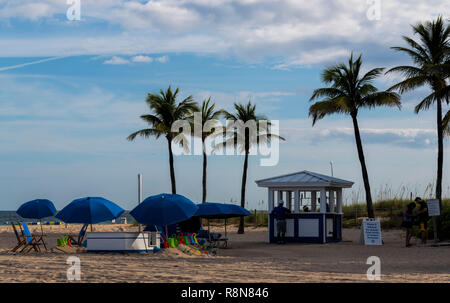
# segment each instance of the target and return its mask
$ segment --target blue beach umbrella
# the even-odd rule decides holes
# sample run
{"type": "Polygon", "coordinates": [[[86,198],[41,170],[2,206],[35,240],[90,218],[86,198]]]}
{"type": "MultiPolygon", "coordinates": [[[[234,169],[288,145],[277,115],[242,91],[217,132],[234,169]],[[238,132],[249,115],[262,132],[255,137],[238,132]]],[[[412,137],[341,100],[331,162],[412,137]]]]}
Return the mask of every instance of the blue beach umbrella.
{"type": "Polygon", "coordinates": [[[195,215],[200,217],[212,219],[224,219],[234,217],[252,215],[249,211],[242,207],[237,205],[212,202],[206,202],[198,205],[198,210],[195,215]]]}
{"type": "Polygon", "coordinates": [[[212,202],[204,202],[206,203],[199,204],[198,207],[199,208],[195,215],[196,216],[208,219],[208,232],[210,228],[209,223],[209,219],[225,219],[225,238],[227,233],[226,228],[227,219],[234,217],[247,216],[252,214],[249,211],[242,207],[237,205],[212,202]]]}
{"type": "Polygon", "coordinates": [[[72,223],[93,224],[112,220],[120,216],[125,210],[113,202],[101,197],[86,197],[74,200],[60,211],[55,217],[66,223],[72,223]]]}
{"type": "Polygon", "coordinates": [[[231,211],[234,215],[241,216],[246,216],[251,215],[251,212],[244,208],[238,205],[232,204],[227,204],[227,205],[231,210],[231,211]]]}
{"type": "Polygon", "coordinates": [[[47,217],[53,216],[57,213],[55,206],[50,200],[46,199],[36,199],[22,204],[16,212],[19,215],[24,218],[41,219],[47,217]]]}
{"type": "Polygon", "coordinates": [[[170,194],[165,193],[152,196],[147,198],[129,213],[140,223],[149,225],[166,226],[186,220],[192,217],[196,212],[198,208],[192,201],[181,195],[177,194],[170,194]]]}
{"type": "MultiPolygon", "coordinates": [[[[36,199],[22,204],[16,212],[18,215],[24,218],[38,219],[41,220],[42,218],[54,216],[57,211],[54,205],[50,200],[46,199],[36,199]]],[[[41,231],[43,235],[42,221],[41,224],[41,231]]]]}
{"type": "Polygon", "coordinates": [[[228,217],[231,213],[231,208],[227,207],[227,205],[220,203],[210,202],[206,202],[204,203],[198,204],[198,209],[194,216],[196,216],[204,218],[215,219],[220,219],[228,217]]]}

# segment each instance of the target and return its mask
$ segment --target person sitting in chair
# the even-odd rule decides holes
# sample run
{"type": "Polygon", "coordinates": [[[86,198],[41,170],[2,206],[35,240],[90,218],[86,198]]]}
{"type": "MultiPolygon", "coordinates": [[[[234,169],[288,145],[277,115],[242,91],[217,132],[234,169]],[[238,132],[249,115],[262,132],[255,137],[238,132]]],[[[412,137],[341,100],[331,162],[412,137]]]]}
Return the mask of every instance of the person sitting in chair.
{"type": "Polygon", "coordinates": [[[271,214],[274,215],[277,222],[277,243],[280,244],[285,243],[286,225],[286,215],[292,212],[289,209],[284,207],[284,203],[281,199],[279,202],[279,206],[274,208],[271,214]]]}

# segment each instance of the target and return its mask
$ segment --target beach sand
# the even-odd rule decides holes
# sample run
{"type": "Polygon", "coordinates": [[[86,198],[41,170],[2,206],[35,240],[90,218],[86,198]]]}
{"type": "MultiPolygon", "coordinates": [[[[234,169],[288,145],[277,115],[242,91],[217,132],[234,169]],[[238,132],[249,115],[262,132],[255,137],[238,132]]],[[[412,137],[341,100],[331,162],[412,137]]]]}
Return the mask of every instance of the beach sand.
{"type": "MultiPolygon", "coordinates": [[[[9,253],[10,249],[15,246],[16,240],[11,226],[0,226],[0,282],[67,282],[66,270],[70,267],[66,263],[67,258],[73,254],[81,259],[81,281],[75,282],[284,282],[369,282],[366,277],[366,272],[369,267],[365,262],[369,256],[378,256],[381,260],[381,282],[450,282],[450,247],[404,247],[403,230],[383,231],[384,246],[363,246],[358,244],[360,229],[344,229],[343,234],[344,242],[323,245],[313,244],[293,244],[279,245],[267,243],[267,228],[247,228],[245,235],[238,235],[235,227],[228,227],[229,249],[219,249],[216,257],[189,255],[175,249],[170,249],[154,254],[124,254],[112,253],[104,254],[70,250],[66,253],[55,250],[56,239],[67,233],[76,235],[80,228],[79,224],[68,226],[44,226],[44,232],[48,235],[47,240],[51,251],[46,253],[9,253]]],[[[94,225],[94,231],[137,231],[137,227],[126,225],[94,225]]],[[[40,233],[40,226],[31,226],[32,231],[40,233]]],[[[223,226],[212,228],[223,233],[223,226]]]]}

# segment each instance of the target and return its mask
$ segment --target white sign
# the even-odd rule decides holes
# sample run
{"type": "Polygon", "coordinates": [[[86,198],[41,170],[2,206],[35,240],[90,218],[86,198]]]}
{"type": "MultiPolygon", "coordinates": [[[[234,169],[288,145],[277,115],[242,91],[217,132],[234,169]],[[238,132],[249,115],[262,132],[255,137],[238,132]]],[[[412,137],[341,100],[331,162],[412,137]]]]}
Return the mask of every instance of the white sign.
{"type": "Polygon", "coordinates": [[[365,246],[366,245],[382,245],[382,239],[381,230],[380,219],[372,220],[374,219],[363,219],[361,233],[362,233],[361,237],[364,241],[365,246]]]}
{"type": "Polygon", "coordinates": [[[429,200],[427,201],[428,215],[431,217],[435,217],[440,216],[440,213],[439,200],[429,200]]]}

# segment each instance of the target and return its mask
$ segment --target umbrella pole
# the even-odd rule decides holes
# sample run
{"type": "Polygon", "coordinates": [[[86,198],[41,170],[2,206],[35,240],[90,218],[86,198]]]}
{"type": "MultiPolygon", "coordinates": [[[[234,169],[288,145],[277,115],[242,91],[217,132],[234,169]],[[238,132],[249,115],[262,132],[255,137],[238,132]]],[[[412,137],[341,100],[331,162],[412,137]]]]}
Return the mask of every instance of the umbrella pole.
{"type": "Polygon", "coordinates": [[[42,220],[43,219],[40,219],[41,231],[42,237],[44,234],[43,233],[42,220]]]}
{"type": "Polygon", "coordinates": [[[91,231],[92,233],[93,229],[92,223],[90,227],[91,227],[91,231]]]}
{"type": "Polygon", "coordinates": [[[210,221],[208,217],[208,237],[209,241],[211,241],[210,230],[210,221]]]}
{"type": "Polygon", "coordinates": [[[227,224],[227,220],[225,217],[225,239],[227,236],[227,228],[226,230],[227,224]]]}

